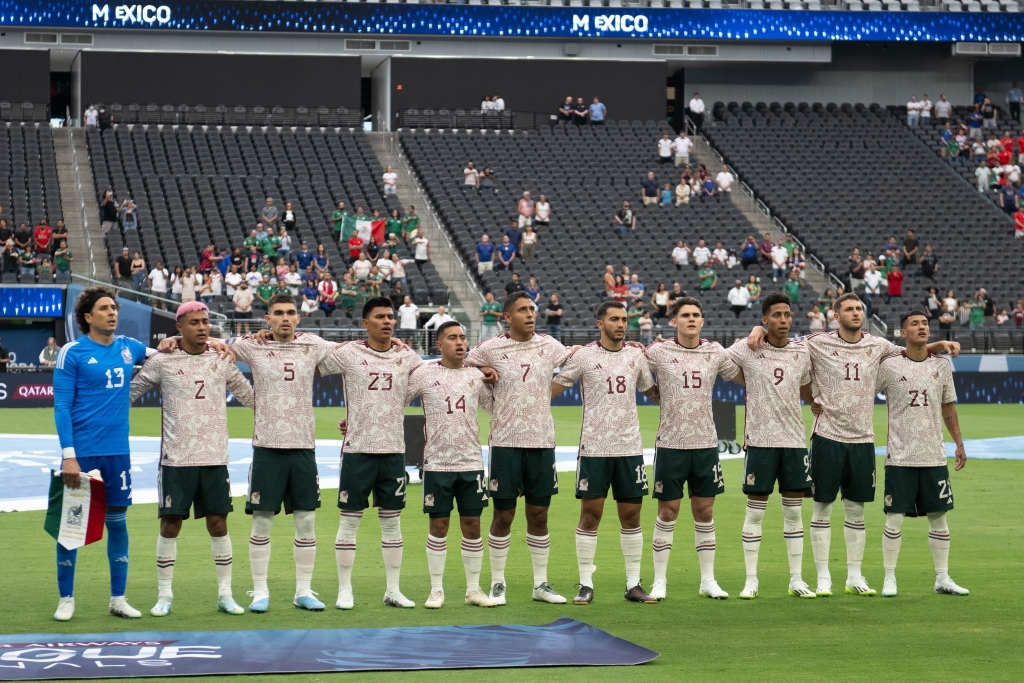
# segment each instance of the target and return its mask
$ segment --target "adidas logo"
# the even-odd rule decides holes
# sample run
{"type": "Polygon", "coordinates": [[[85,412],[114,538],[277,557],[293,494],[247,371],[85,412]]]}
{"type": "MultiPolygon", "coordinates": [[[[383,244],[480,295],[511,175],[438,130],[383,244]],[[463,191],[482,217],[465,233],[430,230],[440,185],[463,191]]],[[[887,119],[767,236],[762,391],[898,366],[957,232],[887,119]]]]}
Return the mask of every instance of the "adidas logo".
{"type": "Polygon", "coordinates": [[[127,564],[128,562],[128,557],[126,556],[120,556],[114,559],[115,562],[122,562],[127,564]]]}
{"type": "Polygon", "coordinates": [[[602,366],[599,362],[594,368],[595,370],[599,370],[602,369],[602,366]]]}
{"type": "Polygon", "coordinates": [[[906,382],[908,381],[906,377],[904,376],[900,376],[902,377],[898,380],[901,382],[906,382]]]}
{"type": "Polygon", "coordinates": [[[831,355],[834,357],[840,357],[840,355],[837,351],[833,351],[831,355]]]}
{"type": "Polygon", "coordinates": [[[88,364],[96,364],[99,362],[93,357],[91,357],[87,363],[88,364]]]}
{"type": "Polygon", "coordinates": [[[183,370],[179,369],[176,374],[180,376],[182,376],[185,374],[183,370]]]}
{"type": "Polygon", "coordinates": [[[367,366],[368,364],[369,363],[365,360],[361,360],[360,363],[361,366],[367,366]]]}
{"type": "Polygon", "coordinates": [[[763,354],[759,354],[759,355],[755,357],[758,359],[764,359],[767,357],[763,354]]]}
{"type": "Polygon", "coordinates": [[[71,560],[65,560],[57,563],[61,566],[72,567],[73,567],[75,563],[71,560]]]}

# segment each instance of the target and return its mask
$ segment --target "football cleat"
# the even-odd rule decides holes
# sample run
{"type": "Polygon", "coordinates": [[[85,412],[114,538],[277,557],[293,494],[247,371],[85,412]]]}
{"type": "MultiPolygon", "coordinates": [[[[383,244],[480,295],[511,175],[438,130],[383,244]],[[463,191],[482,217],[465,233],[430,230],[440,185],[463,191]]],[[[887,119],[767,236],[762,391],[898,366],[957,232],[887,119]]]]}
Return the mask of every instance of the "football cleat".
{"type": "Polygon", "coordinates": [[[862,576],[855,579],[846,581],[845,592],[848,594],[869,597],[876,595],[876,591],[868,586],[865,578],[862,576]]]}
{"type": "Polygon", "coordinates": [[[383,599],[383,603],[388,606],[410,609],[415,607],[415,603],[407,598],[398,590],[386,592],[383,599]]]}
{"type": "Polygon", "coordinates": [[[817,597],[815,592],[811,591],[807,583],[801,580],[793,580],[789,585],[788,594],[791,596],[807,599],[813,599],[817,597]]]}
{"type": "Polygon", "coordinates": [[[465,597],[465,604],[470,606],[491,607],[496,607],[497,603],[493,599],[489,597],[480,589],[475,589],[475,590],[468,592],[465,597]]]}
{"type": "Polygon", "coordinates": [[[758,579],[754,577],[748,577],[742,590],[738,595],[739,599],[750,600],[754,599],[758,594],[758,588],[759,586],[758,579]]]}
{"type": "Polygon", "coordinates": [[[238,604],[231,596],[217,598],[217,607],[218,611],[231,615],[240,615],[245,613],[245,609],[238,604]]]}
{"type": "Polygon", "coordinates": [[[117,597],[111,597],[109,605],[109,613],[114,616],[131,619],[142,617],[142,613],[130,606],[124,596],[117,597]]]}
{"type": "Polygon", "coordinates": [[[424,607],[428,609],[438,609],[443,606],[445,597],[443,589],[432,590],[424,604],[424,607]]]}
{"type": "Polygon", "coordinates": [[[323,611],[325,607],[324,603],[320,601],[314,596],[318,595],[313,591],[309,591],[295,597],[293,601],[294,606],[298,608],[310,611],[323,611]]]}
{"type": "Polygon", "coordinates": [[[340,610],[350,610],[354,608],[354,600],[353,591],[350,589],[343,589],[339,591],[335,607],[340,610]]]}
{"type": "Polygon", "coordinates": [[[649,594],[656,599],[660,601],[665,599],[667,592],[667,581],[664,579],[657,579],[652,583],[652,588],[649,594]]]}
{"type": "Polygon", "coordinates": [[[594,597],[594,591],[592,587],[579,585],[579,591],[573,600],[573,604],[580,605],[586,605],[591,603],[594,597]]]}
{"type": "MultiPolygon", "coordinates": [[[[730,595],[720,587],[716,580],[711,579],[706,581],[702,581],[699,590],[699,595],[714,599],[727,599],[730,595]]],[[[654,597],[653,589],[652,591],[652,597],[654,597]]]]}
{"type": "Polygon", "coordinates": [[[832,582],[830,578],[818,578],[815,594],[819,597],[833,597],[832,586],[832,582]]]}
{"type": "Polygon", "coordinates": [[[170,599],[160,597],[156,604],[150,611],[150,615],[154,617],[162,617],[171,613],[172,609],[172,604],[170,599]]]}
{"type": "Polygon", "coordinates": [[[969,595],[969,590],[958,585],[949,578],[948,577],[935,583],[934,588],[935,592],[939,594],[944,594],[961,596],[965,596],[969,595]]]}
{"type": "Polygon", "coordinates": [[[269,596],[258,597],[252,590],[246,593],[253,598],[253,600],[248,608],[250,612],[263,614],[267,612],[269,608],[269,596]]]}
{"type": "Polygon", "coordinates": [[[501,606],[506,605],[506,584],[503,582],[497,582],[492,585],[490,591],[490,598],[495,601],[496,605],[501,606]]]}
{"type": "Polygon", "coordinates": [[[534,601],[538,601],[553,604],[566,604],[566,598],[557,593],[548,582],[544,582],[533,589],[532,597],[534,601]]]}
{"type": "Polygon", "coordinates": [[[644,591],[640,582],[638,584],[626,590],[623,597],[628,601],[640,603],[656,603],[657,599],[653,597],[644,591]]]}
{"type": "Polygon", "coordinates": [[[886,576],[883,582],[883,586],[881,594],[882,597],[897,597],[897,583],[895,577],[886,576]]]}
{"type": "Polygon", "coordinates": [[[70,621],[73,615],[75,607],[74,597],[66,597],[64,598],[60,598],[57,610],[54,615],[54,620],[65,622],[70,621]]]}

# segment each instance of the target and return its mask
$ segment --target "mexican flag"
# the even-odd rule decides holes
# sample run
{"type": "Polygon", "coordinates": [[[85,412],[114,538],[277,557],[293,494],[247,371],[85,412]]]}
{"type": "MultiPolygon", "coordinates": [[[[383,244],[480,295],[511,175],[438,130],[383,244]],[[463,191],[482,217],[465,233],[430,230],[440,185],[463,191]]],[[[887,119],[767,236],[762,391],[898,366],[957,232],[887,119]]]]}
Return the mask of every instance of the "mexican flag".
{"type": "Polygon", "coordinates": [[[344,220],[342,231],[342,240],[347,241],[354,234],[358,234],[363,241],[368,244],[371,238],[378,244],[385,242],[385,231],[386,219],[372,220],[370,217],[347,215],[344,220]]]}
{"type": "Polygon", "coordinates": [[[103,535],[106,503],[105,496],[105,485],[96,470],[87,473],[82,473],[79,488],[71,488],[64,485],[60,472],[51,471],[51,477],[48,508],[44,523],[44,530],[69,551],[100,540],[103,535]]]}

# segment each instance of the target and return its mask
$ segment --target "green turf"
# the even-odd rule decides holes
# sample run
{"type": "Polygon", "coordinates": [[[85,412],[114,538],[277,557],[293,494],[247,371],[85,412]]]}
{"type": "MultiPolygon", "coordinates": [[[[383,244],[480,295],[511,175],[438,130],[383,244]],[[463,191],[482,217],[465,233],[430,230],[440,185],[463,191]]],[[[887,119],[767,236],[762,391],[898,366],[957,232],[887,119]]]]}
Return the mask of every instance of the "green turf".
{"type": "MultiPolygon", "coordinates": [[[[899,570],[901,595],[894,600],[845,596],[803,602],[785,595],[788,568],[777,499],[773,497],[765,520],[760,569],[761,595],[751,603],[735,599],[745,577],[740,538],[744,501],[740,491],[741,461],[723,461],[727,490],[716,502],[717,578],[733,598],[720,602],[697,598],[699,574],[688,513],[680,515],[669,573],[669,599],[657,605],[633,605],[622,601],[623,566],[614,516],[608,517],[599,534],[595,603],[586,607],[544,605],[529,600],[531,573],[522,519],[516,521],[507,571],[510,605],[493,610],[465,607],[460,599],[464,583],[456,529],[451,533],[446,578],[448,603],[441,611],[400,611],[380,605],[384,582],[376,515],[368,513],[360,530],[355,575],[356,609],[344,614],[331,608],[337,585],[332,543],[338,525],[332,491],[324,491],[325,506],[316,517],[320,542],[313,587],[330,607],[322,614],[300,612],[289,605],[294,586],[290,518],[279,517],[274,530],[270,582],[272,601],[269,614],[231,617],[214,612],[216,582],[203,524],[188,521],[179,540],[174,611],[167,619],[118,620],[106,615],[108,569],[102,543],[79,552],[76,618],[67,625],[51,621],[56,602],[53,544],[42,532],[43,512],[0,514],[0,609],[3,633],[73,633],[145,630],[300,629],[490,623],[546,623],[567,614],[662,653],[658,660],[628,673],[617,668],[507,671],[515,680],[618,681],[635,674],[645,681],[1018,681],[1024,661],[1021,634],[1024,627],[1024,600],[1017,584],[1024,561],[1024,510],[1015,486],[1024,476],[1024,462],[976,461],[952,476],[957,508],[950,515],[952,577],[973,592],[966,599],[934,595],[925,521],[907,519],[899,570]]],[[[569,596],[577,579],[573,534],[579,515],[571,473],[565,473],[551,509],[552,554],[549,575],[556,588],[569,596]]],[[[154,505],[137,505],[129,510],[132,561],[127,594],[133,605],[147,614],[156,596],[154,505]]],[[[412,485],[403,527],[406,544],[402,587],[420,605],[430,590],[424,548],[428,523],[417,505],[421,489],[412,485]]],[[[965,435],[969,438],[1024,433],[1020,406],[960,406],[965,435]]],[[[473,682],[496,672],[448,671],[404,673],[249,676],[254,681],[383,681],[387,680],[473,682]]],[[[250,586],[247,550],[248,519],[237,513],[229,519],[235,548],[235,596],[242,603],[250,586]]],[[[863,571],[874,588],[881,589],[881,504],[877,502],[867,507],[868,542],[863,571]]],[[[841,514],[833,518],[832,573],[839,587],[846,572],[841,514]]],[[[4,423],[18,425],[16,431],[52,432],[45,411],[26,412],[4,423]]],[[[649,585],[651,573],[650,537],[656,506],[645,503],[642,519],[645,535],[642,576],[649,585]]],[[[570,444],[578,423],[578,409],[556,409],[560,444],[570,444]]],[[[134,410],[133,433],[154,433],[156,412],[134,410]]],[[[328,437],[340,411],[320,411],[319,432],[328,437]]],[[[232,410],[233,436],[244,436],[246,413],[232,410]]],[[[647,442],[651,440],[657,412],[642,410],[647,442]]],[[[805,545],[804,577],[814,576],[809,540],[805,545]]],[[[483,580],[490,575],[485,559],[483,580]]]]}

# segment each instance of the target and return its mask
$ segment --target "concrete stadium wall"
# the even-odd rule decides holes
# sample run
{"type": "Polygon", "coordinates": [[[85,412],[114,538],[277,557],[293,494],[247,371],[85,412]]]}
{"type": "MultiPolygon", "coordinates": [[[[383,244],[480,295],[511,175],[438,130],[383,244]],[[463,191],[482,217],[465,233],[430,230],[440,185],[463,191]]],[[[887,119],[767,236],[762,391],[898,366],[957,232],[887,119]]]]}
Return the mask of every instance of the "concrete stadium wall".
{"type": "Polygon", "coordinates": [[[50,58],[48,50],[22,50],[12,49],[10,50],[0,50],[0,100],[18,103],[29,101],[40,104],[48,104],[50,100],[50,58]]]}

